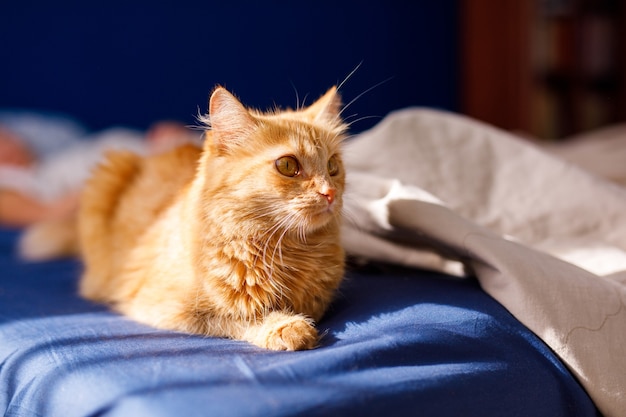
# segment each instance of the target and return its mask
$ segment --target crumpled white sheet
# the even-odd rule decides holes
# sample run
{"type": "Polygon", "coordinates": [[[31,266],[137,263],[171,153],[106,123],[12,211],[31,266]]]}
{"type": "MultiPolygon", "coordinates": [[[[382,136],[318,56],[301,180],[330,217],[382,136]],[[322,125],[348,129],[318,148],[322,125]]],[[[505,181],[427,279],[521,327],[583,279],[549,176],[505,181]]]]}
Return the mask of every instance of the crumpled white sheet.
{"type": "Polygon", "coordinates": [[[477,276],[482,288],[497,300],[555,351],[583,385],[602,413],[607,416],[626,416],[626,204],[626,190],[546,153],[514,136],[479,122],[460,116],[426,109],[407,109],[390,115],[370,131],[363,133],[346,145],[344,156],[348,177],[348,186],[345,198],[344,245],[349,254],[460,274],[459,260],[477,276]]]}
{"type": "Polygon", "coordinates": [[[546,150],[591,172],[626,187],[626,124],[622,123],[584,133],[571,137],[566,140],[555,142],[540,143],[546,150]]]}

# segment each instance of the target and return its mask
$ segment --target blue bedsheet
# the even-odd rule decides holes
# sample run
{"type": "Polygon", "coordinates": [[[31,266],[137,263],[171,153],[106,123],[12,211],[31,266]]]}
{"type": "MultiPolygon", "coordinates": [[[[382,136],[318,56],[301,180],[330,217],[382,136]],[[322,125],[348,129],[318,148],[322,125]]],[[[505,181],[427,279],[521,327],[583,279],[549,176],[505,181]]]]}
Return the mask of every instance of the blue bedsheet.
{"type": "Polygon", "coordinates": [[[291,416],[295,415],[362,416],[596,416],[596,410],[588,396],[552,352],[471,280],[457,280],[434,273],[379,265],[351,269],[336,301],[319,326],[326,334],[317,350],[283,353],[269,352],[239,341],[199,337],[154,329],[136,323],[76,296],[76,285],[81,266],[75,259],[36,264],[19,263],[11,252],[18,232],[0,229],[0,412],[7,416],[178,416],[291,416]]]}

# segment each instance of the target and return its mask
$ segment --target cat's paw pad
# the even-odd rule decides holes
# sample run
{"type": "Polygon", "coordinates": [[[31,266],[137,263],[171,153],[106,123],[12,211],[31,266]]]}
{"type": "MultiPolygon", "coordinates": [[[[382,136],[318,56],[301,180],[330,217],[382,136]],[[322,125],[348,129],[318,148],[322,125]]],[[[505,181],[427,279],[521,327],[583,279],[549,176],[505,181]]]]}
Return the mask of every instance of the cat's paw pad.
{"type": "Polygon", "coordinates": [[[265,330],[261,336],[257,339],[256,344],[262,347],[273,350],[286,350],[290,351],[312,349],[317,345],[318,339],[318,334],[311,320],[302,316],[286,316],[278,320],[272,319],[264,326],[265,330]]]}

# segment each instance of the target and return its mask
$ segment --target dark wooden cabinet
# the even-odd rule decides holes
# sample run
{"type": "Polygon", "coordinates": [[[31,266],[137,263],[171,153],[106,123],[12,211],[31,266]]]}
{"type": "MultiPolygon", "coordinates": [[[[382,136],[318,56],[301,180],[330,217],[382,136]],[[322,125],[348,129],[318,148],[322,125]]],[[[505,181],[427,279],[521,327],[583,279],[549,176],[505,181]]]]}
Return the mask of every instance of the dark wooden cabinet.
{"type": "Polygon", "coordinates": [[[461,61],[462,111],[466,114],[506,129],[522,131],[543,139],[555,139],[626,120],[626,4],[618,0],[461,0],[461,61]]]}

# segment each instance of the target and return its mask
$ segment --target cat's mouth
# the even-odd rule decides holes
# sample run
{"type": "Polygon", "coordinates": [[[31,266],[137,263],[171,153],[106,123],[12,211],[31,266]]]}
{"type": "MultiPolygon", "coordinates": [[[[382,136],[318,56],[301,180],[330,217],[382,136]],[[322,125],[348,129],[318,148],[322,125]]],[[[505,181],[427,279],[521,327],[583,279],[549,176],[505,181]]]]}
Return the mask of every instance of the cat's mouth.
{"type": "Polygon", "coordinates": [[[334,204],[329,204],[322,208],[318,208],[317,210],[313,210],[310,216],[310,222],[312,226],[316,229],[325,225],[334,217],[335,213],[335,208],[334,204]]]}
{"type": "Polygon", "coordinates": [[[327,225],[337,216],[337,212],[340,208],[340,204],[335,201],[329,204],[325,199],[322,204],[322,201],[310,202],[295,209],[295,213],[299,220],[299,227],[309,232],[313,232],[327,225]]]}

